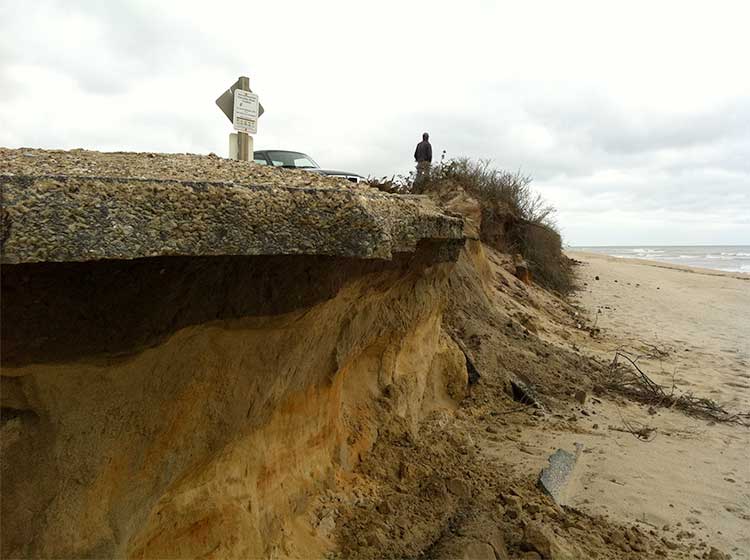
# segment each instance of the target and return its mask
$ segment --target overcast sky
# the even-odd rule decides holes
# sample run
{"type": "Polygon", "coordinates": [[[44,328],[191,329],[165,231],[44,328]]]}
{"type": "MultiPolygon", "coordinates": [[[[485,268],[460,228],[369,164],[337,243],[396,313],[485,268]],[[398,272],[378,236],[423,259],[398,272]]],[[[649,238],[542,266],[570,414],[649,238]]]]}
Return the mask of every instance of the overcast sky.
{"type": "Polygon", "coordinates": [[[0,146],[227,154],[231,125],[213,102],[240,75],[248,75],[265,108],[254,147],[306,151],[323,166],[379,176],[410,171],[414,147],[423,131],[430,131],[434,154],[491,159],[499,167],[532,175],[537,190],[558,208],[558,222],[568,243],[576,245],[631,244],[750,244],[750,2],[682,1],[430,1],[227,1],[0,0],[0,146]]]}

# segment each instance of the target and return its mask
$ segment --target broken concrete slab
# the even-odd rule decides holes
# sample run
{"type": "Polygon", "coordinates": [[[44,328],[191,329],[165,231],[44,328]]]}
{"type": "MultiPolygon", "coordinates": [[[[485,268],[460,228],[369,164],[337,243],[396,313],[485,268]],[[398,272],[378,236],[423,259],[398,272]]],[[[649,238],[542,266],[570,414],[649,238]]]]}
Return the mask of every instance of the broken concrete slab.
{"type": "Polygon", "coordinates": [[[144,171],[157,165],[161,157],[150,158],[142,154],[119,154],[115,162],[104,163],[114,156],[89,157],[86,170],[57,162],[73,158],[71,153],[36,151],[35,165],[19,165],[19,150],[0,150],[0,193],[2,200],[1,260],[3,264],[113,260],[132,260],[149,257],[204,256],[322,255],[347,258],[392,260],[399,253],[416,253],[418,245],[433,244],[439,261],[455,261],[464,242],[462,218],[444,214],[429,197],[394,195],[297,172],[286,174],[245,166],[244,174],[216,172],[214,159],[197,156],[180,159],[194,173],[144,171]],[[122,176],[122,168],[132,169],[142,175],[122,176]],[[49,167],[38,165],[37,159],[49,160],[49,167]]]}
{"type": "Polygon", "coordinates": [[[191,182],[109,178],[39,177],[12,177],[0,175],[4,213],[3,217],[2,262],[6,264],[37,262],[63,262],[167,256],[248,255],[324,255],[372,259],[391,259],[396,252],[413,252],[420,242],[434,240],[452,248],[445,260],[454,260],[463,241],[461,220],[441,214],[428,200],[383,195],[377,191],[359,192],[344,188],[312,189],[256,186],[211,182],[195,183],[191,182]]]}
{"type": "Polygon", "coordinates": [[[583,444],[577,443],[575,445],[576,449],[574,454],[562,449],[557,450],[548,458],[549,466],[543,469],[539,477],[538,483],[542,490],[555,500],[556,503],[563,504],[567,497],[565,492],[570,481],[579,456],[583,448],[583,444]]]}
{"type": "Polygon", "coordinates": [[[518,378],[515,378],[510,381],[511,389],[511,396],[515,401],[532,406],[534,408],[543,410],[544,406],[531,385],[518,378]]]}

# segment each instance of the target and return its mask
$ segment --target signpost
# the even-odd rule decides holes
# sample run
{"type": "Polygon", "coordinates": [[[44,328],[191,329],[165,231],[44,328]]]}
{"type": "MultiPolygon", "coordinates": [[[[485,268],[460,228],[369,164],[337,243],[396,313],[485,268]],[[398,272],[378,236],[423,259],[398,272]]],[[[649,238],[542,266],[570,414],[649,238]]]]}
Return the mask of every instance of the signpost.
{"type": "Polygon", "coordinates": [[[258,99],[257,94],[251,92],[249,85],[249,78],[242,76],[236,82],[217,99],[216,103],[233,124],[238,134],[230,134],[230,157],[235,157],[233,142],[235,138],[237,143],[236,152],[236,159],[248,162],[253,151],[253,138],[249,134],[257,134],[257,120],[263,114],[264,110],[258,99]]]}
{"type": "Polygon", "coordinates": [[[257,134],[257,121],[259,109],[258,96],[256,94],[238,89],[234,93],[233,124],[236,130],[250,134],[257,134]]]}

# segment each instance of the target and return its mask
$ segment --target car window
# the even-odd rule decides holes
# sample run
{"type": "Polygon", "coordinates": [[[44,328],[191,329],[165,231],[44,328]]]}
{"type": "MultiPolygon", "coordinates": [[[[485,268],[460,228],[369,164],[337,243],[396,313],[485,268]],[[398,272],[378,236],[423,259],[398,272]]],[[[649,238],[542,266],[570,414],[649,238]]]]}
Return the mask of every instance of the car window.
{"type": "Polygon", "coordinates": [[[265,158],[261,157],[255,157],[253,161],[256,163],[263,165],[268,165],[267,161],[265,158]]]}
{"type": "Polygon", "coordinates": [[[315,161],[305,154],[297,152],[283,151],[269,151],[267,154],[273,165],[278,166],[300,168],[317,168],[319,167],[315,161]]]}
{"type": "Polygon", "coordinates": [[[294,159],[294,163],[295,167],[316,167],[316,166],[312,160],[306,157],[302,157],[300,158],[296,158],[294,159]]]}

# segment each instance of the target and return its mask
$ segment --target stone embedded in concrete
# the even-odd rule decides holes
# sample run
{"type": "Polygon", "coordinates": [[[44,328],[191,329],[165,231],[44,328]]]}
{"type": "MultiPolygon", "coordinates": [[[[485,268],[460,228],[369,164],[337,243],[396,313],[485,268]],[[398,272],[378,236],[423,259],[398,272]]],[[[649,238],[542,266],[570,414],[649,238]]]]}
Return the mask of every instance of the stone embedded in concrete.
{"type": "Polygon", "coordinates": [[[308,172],[276,169],[213,157],[173,154],[100,153],[73,150],[69,152],[36,150],[28,151],[0,149],[0,189],[2,193],[2,262],[12,264],[38,262],[67,262],[164,256],[287,255],[322,255],[368,259],[391,259],[394,254],[414,251],[418,243],[437,241],[443,260],[454,260],[463,241],[462,218],[444,214],[428,197],[395,195],[308,172]]]}
{"type": "Polygon", "coordinates": [[[67,262],[164,256],[253,255],[323,255],[373,259],[390,259],[396,253],[414,251],[419,242],[437,240],[456,248],[446,259],[454,258],[463,241],[461,219],[442,214],[432,202],[422,197],[409,197],[341,188],[268,187],[227,183],[166,180],[51,176],[39,177],[0,175],[3,209],[2,262],[10,264],[37,262],[67,262]]]}
{"type": "Polygon", "coordinates": [[[565,497],[565,491],[571,478],[579,455],[583,447],[582,444],[576,443],[576,453],[571,453],[562,449],[559,449],[549,457],[549,466],[542,470],[538,482],[542,489],[559,504],[564,503],[565,497]]]}

